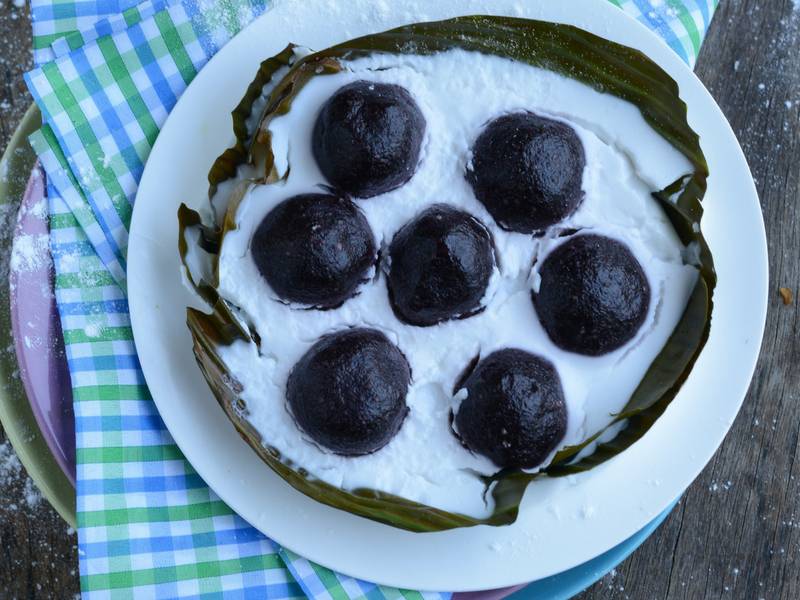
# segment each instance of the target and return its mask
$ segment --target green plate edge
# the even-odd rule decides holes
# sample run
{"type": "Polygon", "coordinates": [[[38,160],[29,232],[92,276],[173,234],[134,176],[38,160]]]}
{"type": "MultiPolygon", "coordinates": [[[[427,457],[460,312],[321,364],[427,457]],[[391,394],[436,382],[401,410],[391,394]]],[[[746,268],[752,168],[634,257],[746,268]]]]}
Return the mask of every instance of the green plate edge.
{"type": "MultiPolygon", "coordinates": [[[[12,352],[1,352],[0,360],[0,421],[10,442],[28,473],[46,499],[66,522],[73,528],[77,528],[76,509],[76,491],[54,458],[39,428],[21,382],[16,354],[12,352]]],[[[41,116],[37,106],[33,103],[27,110],[0,160],[0,173],[7,173],[6,177],[0,179],[0,205],[17,204],[23,196],[28,179],[36,160],[36,156],[28,141],[28,136],[41,127],[41,116]]],[[[14,343],[11,328],[9,288],[7,280],[0,288],[0,348],[14,348],[14,343]]],[[[11,236],[8,236],[7,246],[0,248],[0,252],[11,253],[11,236]]]]}

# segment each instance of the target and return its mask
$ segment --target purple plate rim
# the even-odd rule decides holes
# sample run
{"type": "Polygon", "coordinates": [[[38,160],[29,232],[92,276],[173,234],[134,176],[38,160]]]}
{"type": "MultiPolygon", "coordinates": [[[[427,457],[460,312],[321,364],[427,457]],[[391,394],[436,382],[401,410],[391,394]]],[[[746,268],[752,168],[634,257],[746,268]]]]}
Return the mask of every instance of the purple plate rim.
{"type": "MultiPolygon", "coordinates": [[[[75,432],[71,385],[58,312],[54,297],[54,276],[48,243],[46,251],[47,259],[24,270],[9,269],[10,310],[14,343],[22,383],[36,422],[54,458],[74,489],[76,484],[75,432]],[[47,339],[35,344],[26,343],[25,325],[44,324],[47,339]],[[49,297],[45,297],[44,289],[49,290],[49,297]]],[[[11,249],[22,235],[50,235],[47,215],[31,209],[46,197],[43,172],[37,160],[32,170],[21,202],[12,240],[11,249]]]]}

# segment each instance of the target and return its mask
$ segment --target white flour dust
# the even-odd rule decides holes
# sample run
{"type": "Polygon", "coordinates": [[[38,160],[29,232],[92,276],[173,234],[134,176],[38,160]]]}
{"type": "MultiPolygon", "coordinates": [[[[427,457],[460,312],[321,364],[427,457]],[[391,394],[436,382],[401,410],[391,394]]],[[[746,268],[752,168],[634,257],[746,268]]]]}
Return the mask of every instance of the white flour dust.
{"type": "MultiPolygon", "coordinates": [[[[8,441],[4,441],[0,446],[0,487],[7,488],[11,486],[14,482],[19,480],[22,473],[22,465],[13,448],[8,441]]],[[[27,476],[23,485],[22,496],[29,508],[33,508],[37,506],[42,499],[41,494],[31,478],[27,476]]]]}
{"type": "Polygon", "coordinates": [[[40,269],[48,264],[50,260],[48,248],[49,236],[46,234],[23,234],[18,236],[14,239],[10,261],[10,270],[18,272],[28,272],[40,269]]]}

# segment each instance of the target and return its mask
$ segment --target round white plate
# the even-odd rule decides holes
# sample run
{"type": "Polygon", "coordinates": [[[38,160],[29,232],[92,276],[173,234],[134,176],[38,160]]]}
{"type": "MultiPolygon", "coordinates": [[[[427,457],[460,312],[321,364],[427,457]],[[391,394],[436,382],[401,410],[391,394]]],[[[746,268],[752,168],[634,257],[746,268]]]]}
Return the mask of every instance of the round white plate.
{"type": "Polygon", "coordinates": [[[733,421],[746,392],[757,360],[766,314],[767,284],[766,239],[756,191],[742,152],[724,116],[700,81],[660,39],[606,0],[559,2],[521,2],[517,0],[391,0],[281,1],[229,43],[204,68],[181,97],[157,139],[140,184],[130,235],[128,282],[132,323],[142,368],[160,413],[179,447],[212,489],[246,520],[282,545],[323,565],[357,577],[404,588],[461,591],[493,588],[539,579],[588,561],[632,535],[660,513],[690,484],[714,453],[733,421]],[[617,458],[577,478],[538,481],[529,488],[516,523],[503,528],[481,527],[429,534],[412,534],[321,505],[296,491],[268,469],[240,437],[217,404],[196,365],[185,320],[185,306],[198,304],[180,282],[176,211],[181,201],[196,207],[206,201],[208,168],[232,140],[230,113],[247,87],[260,61],[294,42],[320,49],[345,40],[405,24],[468,14],[512,15],[572,24],[643,51],[657,62],[676,80],[689,109],[689,123],[700,135],[711,173],[702,226],[714,255],[719,276],[710,338],[690,377],[670,407],[643,439],[617,458]]]}

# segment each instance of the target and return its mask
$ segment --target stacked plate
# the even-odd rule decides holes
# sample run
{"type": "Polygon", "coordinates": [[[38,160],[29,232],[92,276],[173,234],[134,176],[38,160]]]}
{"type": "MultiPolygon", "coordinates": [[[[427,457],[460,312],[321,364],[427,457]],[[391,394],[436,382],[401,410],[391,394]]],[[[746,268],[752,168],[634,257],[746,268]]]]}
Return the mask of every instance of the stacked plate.
{"type": "Polygon", "coordinates": [[[48,215],[44,178],[36,162],[36,156],[26,140],[40,125],[40,112],[33,105],[27,112],[5,151],[0,166],[6,177],[0,178],[0,212],[11,235],[0,237],[0,264],[7,268],[8,286],[0,290],[0,346],[7,351],[0,353],[0,420],[7,436],[24,466],[48,501],[71,526],[76,526],[75,485],[75,438],[71,388],[59,318],[53,293],[53,274],[48,245],[48,215]]]}

